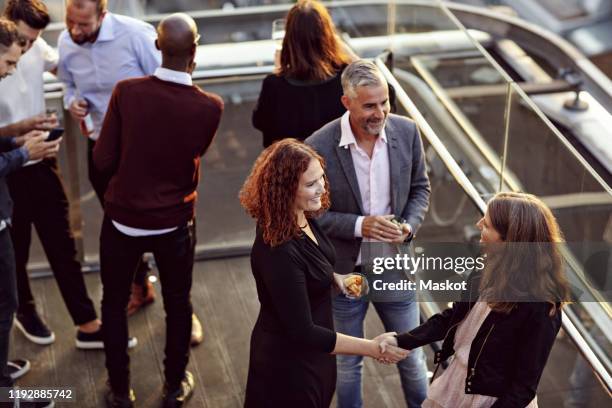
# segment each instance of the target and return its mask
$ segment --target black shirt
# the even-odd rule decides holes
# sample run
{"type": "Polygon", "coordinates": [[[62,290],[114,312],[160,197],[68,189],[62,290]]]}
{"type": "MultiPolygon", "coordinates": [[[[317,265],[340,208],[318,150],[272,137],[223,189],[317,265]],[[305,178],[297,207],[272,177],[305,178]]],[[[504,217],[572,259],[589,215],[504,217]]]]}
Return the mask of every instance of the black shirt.
{"type": "Polygon", "coordinates": [[[341,102],[341,97],[343,93],[341,83],[341,70],[333,77],[323,82],[307,82],[297,81],[274,74],[269,75],[264,79],[258,102],[253,112],[252,119],[253,126],[263,132],[263,146],[267,147],[276,141],[286,138],[295,138],[299,140],[303,140],[327,123],[341,116],[346,111],[341,102]]]}
{"type": "Polygon", "coordinates": [[[272,248],[262,240],[262,231],[258,230],[251,254],[251,264],[261,308],[251,338],[249,369],[244,407],[291,407],[328,408],[334,395],[336,379],[336,359],[331,353],[335,347],[336,335],[334,331],[331,298],[333,279],[334,248],[315,222],[310,220],[311,227],[319,245],[304,235],[272,248]]]}

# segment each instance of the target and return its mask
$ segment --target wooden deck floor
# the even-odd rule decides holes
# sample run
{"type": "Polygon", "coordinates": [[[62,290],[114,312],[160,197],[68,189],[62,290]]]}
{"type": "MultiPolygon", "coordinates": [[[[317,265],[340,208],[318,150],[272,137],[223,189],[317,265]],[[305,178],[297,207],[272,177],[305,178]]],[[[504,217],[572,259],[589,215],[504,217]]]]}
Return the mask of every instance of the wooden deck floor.
{"type": "MultiPolygon", "coordinates": [[[[251,275],[248,258],[231,258],[196,263],[192,295],[194,308],[201,320],[205,331],[205,342],[193,349],[188,369],[194,374],[196,383],[195,394],[188,407],[242,407],[248,366],[249,339],[259,308],[254,282],[251,275]]],[[[75,332],[54,280],[50,278],[34,279],[32,285],[40,310],[58,338],[52,346],[39,346],[29,342],[15,329],[12,334],[11,356],[29,358],[33,369],[18,383],[22,386],[70,386],[76,389],[76,403],[58,403],[59,407],[83,408],[103,407],[106,376],[103,351],[78,351],[74,344],[75,332]]],[[[137,336],[139,343],[131,352],[132,385],[136,393],[138,407],[156,407],[160,405],[163,380],[162,364],[164,353],[165,334],[164,313],[161,301],[156,301],[130,319],[130,334],[137,336]]],[[[402,393],[396,367],[381,365],[366,359],[364,379],[365,407],[404,407],[402,393]]],[[[540,407],[561,407],[568,391],[567,375],[544,375],[539,392],[540,407]]],[[[101,297],[101,284],[97,273],[86,274],[86,282],[92,297],[98,305],[101,297]]],[[[366,333],[369,338],[382,332],[384,328],[371,307],[366,322],[366,333]]],[[[551,361],[546,372],[566,372],[571,368],[573,357],[567,357],[560,361],[551,361]]],[[[554,354],[568,356],[569,347],[558,341],[554,354]]],[[[604,406],[608,401],[596,396],[591,406],[604,406]]]]}

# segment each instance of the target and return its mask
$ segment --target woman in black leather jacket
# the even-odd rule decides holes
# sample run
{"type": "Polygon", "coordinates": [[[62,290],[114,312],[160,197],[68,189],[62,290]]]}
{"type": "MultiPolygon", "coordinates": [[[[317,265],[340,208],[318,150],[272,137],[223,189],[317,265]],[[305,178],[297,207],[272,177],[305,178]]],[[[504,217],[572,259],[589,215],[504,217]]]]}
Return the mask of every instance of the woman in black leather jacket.
{"type": "Polygon", "coordinates": [[[423,407],[537,407],[536,390],[543,370],[560,327],[562,302],[569,298],[567,282],[563,274],[562,261],[557,245],[562,240],[558,225],[551,212],[542,201],[531,195],[519,193],[499,193],[490,202],[485,216],[478,222],[483,247],[487,256],[484,269],[471,274],[460,302],[455,302],[452,307],[432,317],[425,323],[412,331],[397,336],[397,345],[406,349],[413,349],[443,339],[443,347],[435,356],[435,363],[439,364],[455,354],[454,359],[442,375],[433,382],[423,407]]]}

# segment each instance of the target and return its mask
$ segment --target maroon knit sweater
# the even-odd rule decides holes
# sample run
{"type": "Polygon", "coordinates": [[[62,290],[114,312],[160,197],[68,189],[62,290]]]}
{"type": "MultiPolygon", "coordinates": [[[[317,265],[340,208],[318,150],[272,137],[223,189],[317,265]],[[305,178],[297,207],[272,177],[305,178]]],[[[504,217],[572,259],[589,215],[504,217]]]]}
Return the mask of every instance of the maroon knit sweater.
{"type": "Polygon", "coordinates": [[[94,164],[99,171],[112,177],[104,197],[105,201],[105,213],[113,220],[130,227],[148,229],[160,229],[181,226],[194,217],[199,176],[200,158],[208,148],[217,130],[223,109],[223,101],[218,95],[204,92],[196,86],[188,86],[161,80],[153,76],[120,81],[114,89],[100,135],[93,153],[94,164]]]}

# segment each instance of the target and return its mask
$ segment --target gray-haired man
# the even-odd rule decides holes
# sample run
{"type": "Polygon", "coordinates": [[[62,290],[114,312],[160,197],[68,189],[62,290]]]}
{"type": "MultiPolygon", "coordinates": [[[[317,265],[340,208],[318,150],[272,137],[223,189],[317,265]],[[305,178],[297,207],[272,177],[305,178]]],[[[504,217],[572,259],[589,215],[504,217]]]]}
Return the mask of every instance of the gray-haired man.
{"type": "MultiPolygon", "coordinates": [[[[362,242],[400,243],[411,240],[423,220],[428,207],[430,192],[421,139],[415,124],[407,118],[390,114],[388,85],[377,67],[371,62],[360,60],[348,65],[342,76],[343,94],[342,101],[347,111],[342,117],[329,123],[309,137],[305,142],[313,147],[325,158],[332,202],[329,210],[320,219],[320,224],[334,244],[337,254],[335,269],[338,274],[346,274],[362,270],[362,242]],[[390,221],[395,214],[407,221],[399,227],[390,221]]],[[[387,331],[405,332],[419,325],[418,307],[411,292],[390,301],[372,301],[387,331]]],[[[337,393],[339,407],[362,407],[361,385],[362,356],[337,356],[338,368],[337,393]]],[[[421,350],[415,350],[408,358],[398,364],[404,394],[409,407],[420,407],[427,390],[426,368],[421,350]]],[[[349,335],[364,337],[363,323],[370,302],[362,299],[350,299],[341,294],[334,299],[334,317],[336,330],[349,335]]]]}

